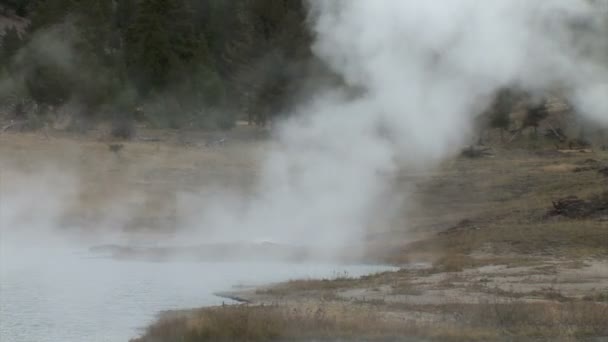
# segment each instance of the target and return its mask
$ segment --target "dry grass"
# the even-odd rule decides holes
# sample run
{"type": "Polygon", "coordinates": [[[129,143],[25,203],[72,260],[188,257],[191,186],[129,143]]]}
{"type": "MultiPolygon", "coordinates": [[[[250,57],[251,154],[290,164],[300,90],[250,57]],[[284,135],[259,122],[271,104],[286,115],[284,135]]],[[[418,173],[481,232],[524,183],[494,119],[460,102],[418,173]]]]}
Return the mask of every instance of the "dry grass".
{"type": "Polygon", "coordinates": [[[308,341],[312,340],[335,341],[382,341],[410,339],[418,339],[422,341],[475,341],[522,340],[536,338],[563,340],[608,336],[608,305],[586,302],[558,304],[552,303],[530,303],[514,301],[506,303],[487,303],[467,305],[459,304],[438,306],[409,306],[407,310],[432,313],[441,312],[441,318],[430,322],[418,322],[401,319],[397,317],[387,318],[369,310],[369,305],[331,306],[290,308],[274,306],[235,306],[204,309],[182,314],[168,314],[149,328],[142,337],[132,342],[165,342],[174,341],[193,342],[216,341],[308,341]]]}
{"type": "Polygon", "coordinates": [[[581,165],[588,159],[607,160],[608,156],[605,152],[578,154],[565,154],[555,153],[548,156],[530,151],[517,151],[499,150],[495,158],[473,159],[460,158],[448,162],[428,179],[419,182],[418,189],[410,201],[416,204],[406,211],[408,229],[401,233],[393,231],[387,235],[386,240],[393,241],[399,236],[417,236],[418,240],[406,243],[387,259],[392,262],[407,262],[421,255],[431,255],[435,264],[448,271],[455,271],[478,266],[480,262],[469,258],[471,254],[481,252],[494,255],[509,255],[518,254],[526,257],[545,256],[572,258],[592,258],[608,256],[608,225],[600,219],[575,220],[562,217],[547,217],[547,213],[552,207],[552,200],[574,195],[584,199],[599,195],[607,183],[608,179],[596,172],[572,172],[571,165],[581,165]]]}
{"type": "Polygon", "coordinates": [[[192,200],[204,200],[198,197],[210,185],[246,193],[250,190],[255,181],[261,158],[266,146],[263,142],[251,143],[240,141],[230,141],[221,148],[187,147],[177,142],[175,136],[164,132],[162,137],[165,142],[122,142],[123,148],[115,153],[109,149],[110,142],[97,137],[58,134],[47,138],[40,134],[0,134],[0,153],[4,182],[26,187],[30,177],[54,179],[58,174],[69,176],[77,193],[70,203],[65,203],[66,213],[62,219],[65,226],[73,225],[89,228],[99,227],[106,230],[113,229],[107,223],[115,219],[120,221],[120,228],[132,231],[144,230],[151,231],[172,231],[179,223],[179,210],[191,210],[188,206],[181,206],[179,194],[193,194],[192,200]],[[123,212],[128,212],[128,218],[120,217],[123,212]],[[116,218],[108,216],[116,213],[116,218]]]}
{"type": "Polygon", "coordinates": [[[589,303],[574,302],[563,304],[539,304],[520,302],[514,302],[505,304],[488,304],[485,309],[473,317],[478,324],[485,326],[493,326],[513,335],[547,337],[589,337],[608,336],[608,306],[589,303]]]}
{"type": "Polygon", "coordinates": [[[186,342],[219,341],[280,341],[289,339],[326,338],[353,338],[359,336],[366,336],[385,335],[383,330],[387,327],[387,323],[380,320],[370,312],[356,311],[341,311],[340,309],[327,307],[289,308],[274,306],[231,306],[198,310],[184,315],[170,316],[160,319],[156,324],[151,326],[143,337],[133,341],[137,342],[158,341],[181,341],[186,342]]]}
{"type": "Polygon", "coordinates": [[[413,296],[422,295],[423,291],[415,284],[406,279],[402,279],[391,283],[391,294],[396,295],[402,295],[413,296]]]}
{"type": "Polygon", "coordinates": [[[332,291],[349,287],[361,280],[358,279],[343,277],[340,278],[332,279],[321,279],[317,280],[315,279],[293,280],[286,282],[286,283],[271,287],[257,290],[256,293],[270,295],[284,295],[295,291],[300,292],[315,291],[332,291]]]}

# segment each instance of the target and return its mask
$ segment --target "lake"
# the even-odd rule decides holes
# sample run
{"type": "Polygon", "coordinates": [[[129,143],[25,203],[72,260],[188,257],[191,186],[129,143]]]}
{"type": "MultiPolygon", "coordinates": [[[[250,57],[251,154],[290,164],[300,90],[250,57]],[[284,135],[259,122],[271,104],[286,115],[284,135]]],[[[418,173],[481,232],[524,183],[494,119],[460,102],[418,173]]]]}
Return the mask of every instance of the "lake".
{"type": "Polygon", "coordinates": [[[300,278],[330,278],[338,275],[359,276],[380,271],[378,266],[344,266],[328,264],[300,264],[260,262],[170,262],[120,261],[108,258],[95,258],[87,252],[60,250],[50,251],[15,251],[0,253],[0,342],[103,342],[126,341],[139,335],[145,327],[155,319],[160,311],[217,305],[230,302],[213,294],[218,292],[230,290],[239,285],[258,285],[300,278]]]}

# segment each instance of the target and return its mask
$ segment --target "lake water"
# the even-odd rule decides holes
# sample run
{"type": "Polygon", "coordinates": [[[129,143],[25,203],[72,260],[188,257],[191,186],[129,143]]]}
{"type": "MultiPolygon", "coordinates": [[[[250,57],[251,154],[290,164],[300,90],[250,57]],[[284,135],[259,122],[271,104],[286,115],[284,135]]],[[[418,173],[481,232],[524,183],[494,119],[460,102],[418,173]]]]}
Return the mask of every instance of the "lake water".
{"type": "Polygon", "coordinates": [[[238,285],[258,285],[298,278],[329,278],[346,273],[350,276],[360,276],[381,270],[374,266],[352,266],[269,263],[219,263],[183,262],[159,263],[135,261],[120,261],[102,258],[93,258],[86,253],[62,252],[34,253],[35,257],[17,257],[20,253],[0,254],[0,342],[105,342],[126,341],[139,335],[144,327],[155,319],[159,311],[221,304],[224,300],[213,293],[229,290],[238,285]]]}

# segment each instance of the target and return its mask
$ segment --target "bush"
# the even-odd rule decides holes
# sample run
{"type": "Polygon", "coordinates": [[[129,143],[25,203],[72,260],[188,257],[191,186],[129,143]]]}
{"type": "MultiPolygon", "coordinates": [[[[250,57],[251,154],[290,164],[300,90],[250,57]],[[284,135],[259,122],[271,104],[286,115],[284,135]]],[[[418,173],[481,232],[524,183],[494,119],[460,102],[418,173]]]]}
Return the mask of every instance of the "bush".
{"type": "Polygon", "coordinates": [[[202,101],[194,101],[183,94],[177,95],[173,93],[160,95],[153,96],[153,101],[146,104],[143,108],[143,114],[147,121],[157,128],[165,128],[180,129],[184,128],[199,129],[213,129],[228,130],[234,127],[235,123],[235,112],[219,110],[208,106],[202,101]]]}
{"type": "Polygon", "coordinates": [[[59,66],[51,63],[40,63],[32,66],[25,74],[25,83],[29,94],[37,103],[52,106],[58,106],[67,102],[71,95],[72,85],[70,79],[69,74],[59,66]]]}

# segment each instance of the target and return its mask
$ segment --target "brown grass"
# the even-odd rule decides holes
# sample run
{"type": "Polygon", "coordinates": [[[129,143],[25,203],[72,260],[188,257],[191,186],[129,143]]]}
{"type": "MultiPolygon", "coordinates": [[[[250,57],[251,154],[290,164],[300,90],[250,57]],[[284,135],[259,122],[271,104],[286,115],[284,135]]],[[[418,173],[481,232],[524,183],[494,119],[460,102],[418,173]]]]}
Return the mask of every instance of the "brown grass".
{"type": "Polygon", "coordinates": [[[289,308],[274,306],[231,306],[226,307],[197,310],[188,314],[162,318],[155,324],[151,326],[142,338],[134,340],[136,342],[159,341],[181,341],[185,342],[220,341],[279,341],[288,339],[325,338],[351,338],[364,335],[368,336],[385,335],[382,331],[388,325],[369,312],[357,311],[345,312],[335,308],[323,307],[311,307],[289,308]]]}
{"type": "Polygon", "coordinates": [[[586,302],[575,302],[562,304],[548,303],[530,303],[514,301],[506,303],[458,304],[437,307],[423,307],[409,306],[407,310],[432,313],[440,311],[443,318],[426,323],[383,317],[369,310],[367,305],[307,307],[249,306],[233,306],[197,310],[183,314],[167,314],[147,330],[144,335],[132,342],[165,342],[174,341],[193,342],[216,341],[290,341],[295,340],[308,341],[312,339],[332,341],[383,341],[408,338],[418,338],[428,341],[466,341],[519,340],[530,338],[572,339],[608,336],[608,305],[586,302]]]}
{"type": "Polygon", "coordinates": [[[87,228],[102,226],[105,230],[114,229],[106,223],[114,218],[107,215],[123,211],[128,212],[128,218],[117,217],[124,229],[133,231],[142,230],[165,232],[173,230],[179,223],[179,210],[201,210],[182,205],[179,201],[180,194],[193,194],[193,200],[201,200],[197,195],[205,190],[204,185],[211,185],[240,192],[247,193],[254,184],[262,154],[266,147],[263,141],[253,143],[229,140],[225,147],[217,148],[190,147],[177,143],[175,134],[163,133],[148,133],[152,136],[161,136],[166,142],[122,142],[124,148],[117,153],[110,151],[109,146],[111,142],[98,138],[55,133],[48,138],[40,134],[20,134],[6,133],[0,134],[0,157],[5,182],[9,184],[28,183],[27,176],[40,178],[46,176],[52,180],[57,172],[71,176],[77,193],[70,203],[65,203],[66,213],[61,219],[68,225],[73,224],[87,228]],[[9,178],[10,174],[18,175],[13,179],[9,178]]]}
{"type": "MultiPolygon", "coordinates": [[[[455,271],[478,266],[479,262],[470,258],[471,254],[481,252],[494,255],[522,255],[526,258],[541,256],[576,258],[607,257],[608,225],[600,219],[577,220],[560,217],[546,217],[554,200],[573,195],[584,199],[596,197],[608,183],[608,179],[595,172],[570,172],[570,166],[579,164],[589,158],[604,160],[608,158],[605,152],[578,154],[559,154],[548,157],[529,151],[515,151],[499,150],[495,158],[470,160],[463,158],[452,160],[429,178],[419,183],[419,190],[409,202],[415,205],[406,211],[408,228],[401,236],[418,236],[416,240],[405,244],[387,260],[395,262],[407,262],[421,255],[431,255],[436,266],[440,266],[447,271],[455,271]]],[[[394,241],[398,235],[395,231],[386,239],[394,241]]]]}
{"type": "Polygon", "coordinates": [[[269,287],[256,290],[256,294],[277,295],[284,295],[292,292],[323,291],[329,292],[343,288],[348,288],[359,282],[368,277],[356,278],[349,277],[346,273],[342,275],[338,275],[334,278],[316,279],[296,279],[288,281],[284,283],[269,287]]]}

